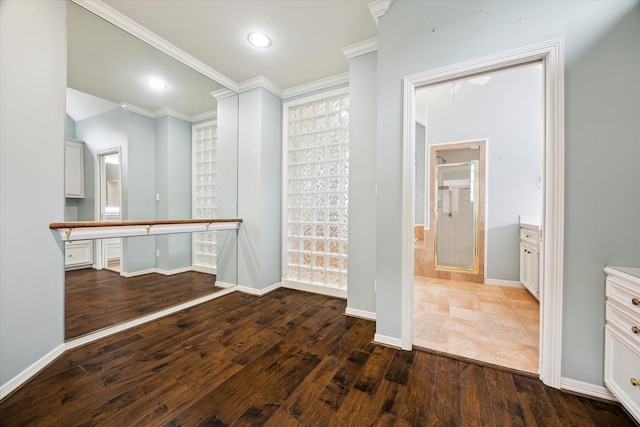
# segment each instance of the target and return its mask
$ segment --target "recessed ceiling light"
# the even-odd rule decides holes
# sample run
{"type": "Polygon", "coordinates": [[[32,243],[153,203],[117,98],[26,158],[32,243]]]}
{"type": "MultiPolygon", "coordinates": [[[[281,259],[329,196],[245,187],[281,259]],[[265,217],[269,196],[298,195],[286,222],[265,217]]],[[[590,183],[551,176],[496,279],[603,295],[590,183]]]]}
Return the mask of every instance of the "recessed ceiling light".
{"type": "Polygon", "coordinates": [[[248,40],[250,44],[256,47],[263,48],[269,47],[271,45],[271,41],[268,36],[262,33],[255,32],[248,34],[248,40]]]}
{"type": "Polygon", "coordinates": [[[162,80],[157,78],[152,78],[147,80],[147,84],[152,88],[158,90],[166,89],[167,88],[167,84],[162,80]]]}

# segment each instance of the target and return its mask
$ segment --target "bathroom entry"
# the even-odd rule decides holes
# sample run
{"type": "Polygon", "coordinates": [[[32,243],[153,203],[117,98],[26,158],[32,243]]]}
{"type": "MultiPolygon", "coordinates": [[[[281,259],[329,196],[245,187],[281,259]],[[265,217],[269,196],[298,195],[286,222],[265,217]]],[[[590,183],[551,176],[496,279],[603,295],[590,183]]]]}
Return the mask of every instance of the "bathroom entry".
{"type": "Polygon", "coordinates": [[[477,159],[469,162],[436,165],[437,185],[436,234],[435,269],[449,269],[476,272],[477,268],[477,209],[477,159]]]}
{"type": "MultiPolygon", "coordinates": [[[[121,166],[119,149],[98,154],[99,173],[97,175],[98,179],[100,215],[99,221],[113,221],[121,219],[121,166]]],[[[98,250],[98,257],[99,263],[98,268],[105,268],[113,271],[120,272],[121,245],[121,238],[111,238],[109,239],[101,239],[98,250]]]]}

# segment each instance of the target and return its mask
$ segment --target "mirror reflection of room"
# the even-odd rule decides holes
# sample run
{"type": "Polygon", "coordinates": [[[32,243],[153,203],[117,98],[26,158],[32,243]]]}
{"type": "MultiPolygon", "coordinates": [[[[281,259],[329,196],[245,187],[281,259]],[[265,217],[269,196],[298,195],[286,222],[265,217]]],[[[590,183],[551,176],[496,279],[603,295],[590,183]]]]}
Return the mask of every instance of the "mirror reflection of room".
{"type": "MultiPolygon", "coordinates": [[[[217,101],[213,95],[224,87],[72,2],[68,2],[68,75],[65,159],[65,221],[91,221],[148,220],[236,217],[235,195],[225,194],[220,201],[218,179],[232,182],[236,175],[235,164],[236,141],[228,138],[218,140],[217,101]],[[218,160],[225,163],[218,171],[218,160]]],[[[224,289],[224,282],[236,283],[235,261],[216,256],[221,247],[234,246],[235,232],[208,232],[74,241],[65,243],[65,339],[69,340],[187,302],[210,296],[224,289]]],[[[236,128],[235,121],[226,125],[236,128]]]]}

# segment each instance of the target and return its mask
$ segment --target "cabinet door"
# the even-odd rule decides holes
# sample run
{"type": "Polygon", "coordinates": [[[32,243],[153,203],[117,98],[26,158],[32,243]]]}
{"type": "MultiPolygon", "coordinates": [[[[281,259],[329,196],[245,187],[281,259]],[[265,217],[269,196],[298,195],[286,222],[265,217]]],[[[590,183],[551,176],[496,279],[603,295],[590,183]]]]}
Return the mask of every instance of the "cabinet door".
{"type": "Polygon", "coordinates": [[[67,140],[65,143],[65,197],[72,198],[84,198],[84,174],[83,149],[84,145],[82,142],[67,140]]]}
{"type": "Polygon", "coordinates": [[[520,246],[520,279],[522,284],[537,298],[539,298],[538,267],[538,251],[536,246],[528,244],[528,243],[521,241],[520,246]]]}

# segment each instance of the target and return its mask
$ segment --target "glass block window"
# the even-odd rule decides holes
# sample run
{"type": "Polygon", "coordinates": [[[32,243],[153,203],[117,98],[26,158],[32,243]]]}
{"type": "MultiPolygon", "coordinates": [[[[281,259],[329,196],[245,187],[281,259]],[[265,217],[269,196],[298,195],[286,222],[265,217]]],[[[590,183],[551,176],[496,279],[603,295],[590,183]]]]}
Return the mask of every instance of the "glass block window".
{"type": "MultiPolygon", "coordinates": [[[[217,126],[213,123],[202,124],[192,128],[192,150],[193,162],[192,167],[193,201],[192,218],[216,218],[217,214],[217,126]]],[[[216,265],[216,232],[199,232],[193,234],[193,258],[192,263],[196,270],[215,273],[216,265]]]]}
{"type": "Polygon", "coordinates": [[[326,98],[286,106],[286,147],[288,160],[286,164],[286,196],[285,257],[283,277],[291,281],[346,289],[348,280],[348,232],[349,140],[349,93],[341,93],[326,98]]]}

